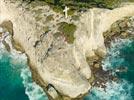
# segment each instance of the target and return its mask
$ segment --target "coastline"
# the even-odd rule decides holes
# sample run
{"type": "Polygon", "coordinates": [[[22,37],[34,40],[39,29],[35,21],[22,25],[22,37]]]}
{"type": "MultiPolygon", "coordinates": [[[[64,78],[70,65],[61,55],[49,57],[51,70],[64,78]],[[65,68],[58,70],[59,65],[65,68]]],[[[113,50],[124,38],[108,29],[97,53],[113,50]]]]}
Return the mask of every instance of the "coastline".
{"type": "MultiPolygon", "coordinates": [[[[12,75],[10,76],[14,79],[16,77],[18,77],[19,80],[23,80],[18,82],[20,82],[21,85],[25,87],[18,87],[18,90],[25,90],[21,93],[17,95],[23,96],[20,94],[24,94],[29,97],[25,100],[28,100],[28,98],[31,100],[33,99],[31,98],[38,99],[36,100],[41,99],[48,100],[46,96],[45,97],[45,93],[41,87],[37,84],[35,82],[32,78],[31,72],[28,65],[28,58],[26,54],[25,53],[24,51],[23,54],[20,50],[19,48],[19,50],[15,49],[12,43],[12,34],[9,33],[8,30],[8,28],[4,27],[5,26],[1,27],[0,28],[2,28],[3,30],[2,35],[1,42],[0,40],[1,44],[1,45],[0,49],[1,48],[3,52],[0,53],[3,54],[5,53],[5,58],[9,56],[10,59],[7,59],[7,61],[11,61],[6,65],[9,67],[10,70],[9,71],[10,73],[5,72],[6,75],[7,74],[11,75],[10,74],[12,75]],[[10,50],[9,52],[6,45],[2,43],[5,42],[7,46],[11,49],[10,50]],[[14,75],[17,74],[17,76],[12,76],[13,75],[14,75]],[[4,29],[3,28],[3,27],[6,28],[7,30],[4,29]],[[12,65],[7,65],[10,64],[12,65]],[[11,66],[11,70],[10,68],[11,66]],[[13,73],[12,71],[13,69],[13,73]],[[10,34],[7,34],[8,33],[10,34]],[[38,93],[39,92],[41,93],[38,93]]],[[[12,90],[12,84],[14,84],[14,82],[9,84],[11,84],[11,87],[9,86],[11,89],[12,90]]],[[[17,84],[13,89],[16,89],[19,84],[17,84]]],[[[3,72],[0,74],[4,73],[3,67],[3,72]]],[[[8,70],[8,68],[6,69],[4,70],[8,70]]],[[[2,59],[4,59],[3,57],[2,59]]],[[[5,65],[4,67],[6,67],[5,65]]],[[[4,79],[3,81],[5,81],[4,79]]],[[[15,95],[14,93],[13,95],[15,95]]],[[[3,94],[2,96],[4,96],[3,94]]],[[[21,98],[23,98],[22,96],[21,98]]],[[[12,99],[11,97],[10,99],[12,99]]],[[[17,80],[16,81],[17,83],[17,80]]],[[[6,85],[6,82],[5,83],[6,85]]],[[[8,85],[8,82],[7,83],[8,85]]],[[[9,90],[10,92],[10,89],[9,90]]]]}
{"type": "MultiPolygon", "coordinates": [[[[41,74],[45,76],[44,79],[49,79],[50,81],[52,81],[50,80],[51,78],[49,78],[49,73],[47,74],[47,73],[41,74]],[[44,75],[44,74],[46,74],[46,75],[44,75]],[[47,78],[45,78],[45,77],[47,77],[47,78]],[[48,75],[46,76],[46,75],[48,75]]],[[[37,52],[32,49],[33,47],[32,47],[30,51],[29,50],[27,51],[28,53],[32,53],[32,52],[34,53],[35,52],[37,52]],[[32,50],[33,50],[33,51],[32,50]],[[31,51],[32,51],[32,52],[31,51]]],[[[32,58],[33,59],[32,62],[36,63],[37,60],[34,60],[35,59],[35,57],[30,57],[30,59],[32,58]],[[34,59],[33,58],[34,58],[34,59]]],[[[14,27],[14,30],[19,30],[14,27]]],[[[88,91],[89,86],[88,88],[86,88],[86,91],[88,91]]],[[[88,86],[87,82],[86,84],[84,83],[86,86],[88,86]]],[[[25,45],[26,47],[25,48],[26,49],[28,44],[25,45]]],[[[80,79],[81,81],[80,82],[84,82],[84,80],[83,81],[80,79]]],[[[18,36],[18,34],[15,35],[15,36],[18,36]]],[[[75,74],[76,72],[71,74],[75,74]]],[[[19,33],[19,32],[16,32],[16,33],[19,33]]],[[[78,75],[78,78],[79,78],[79,75],[78,75]]],[[[71,91],[73,90],[71,89],[71,91]]],[[[67,76],[70,77],[70,76],[67,76]]],[[[18,38],[19,38],[20,36],[18,38]]],[[[31,43],[30,44],[31,45],[31,43]]],[[[32,63],[32,64],[34,64],[32,63]]],[[[56,84],[58,84],[56,83],[56,84]]],[[[75,90],[77,90],[75,89],[75,90]]],[[[24,36],[24,35],[23,35],[24,36]]],[[[25,39],[25,38],[24,38],[25,39]]],[[[35,38],[34,38],[35,39],[35,38]]],[[[27,40],[26,40],[27,41],[27,40]]],[[[29,48],[29,47],[28,48],[29,48]]],[[[47,49],[47,48],[46,49],[47,49]]],[[[33,54],[32,55],[33,55],[33,54]]],[[[40,72],[41,72],[41,71],[40,72]]],[[[57,79],[56,79],[57,80],[57,79]]],[[[72,80],[72,79],[71,80],[72,80]]],[[[71,86],[72,87],[72,86],[71,86]]],[[[83,89],[84,89],[84,88],[83,89]]],[[[85,91],[85,90],[84,90],[85,91]]],[[[78,91],[79,92],[79,91],[78,91]]]]}
{"type": "MultiPolygon", "coordinates": [[[[130,17],[126,17],[119,20],[112,24],[112,27],[111,25],[110,29],[103,33],[104,35],[104,42],[106,46],[107,49],[110,49],[112,46],[112,42],[115,43],[119,41],[123,41],[124,40],[125,42],[125,39],[133,40],[134,39],[134,35],[133,32],[132,27],[134,27],[132,23],[133,23],[134,19],[134,17],[132,16],[128,16],[130,17]]],[[[94,85],[93,86],[97,87],[101,87],[105,89],[105,83],[110,80],[115,82],[119,80],[117,76],[116,75],[112,75],[112,72],[127,72],[128,69],[123,66],[118,66],[118,68],[109,70],[105,70],[103,69],[103,65],[102,60],[103,62],[106,57],[104,55],[104,58],[97,56],[93,56],[95,57],[87,58],[87,63],[88,61],[90,68],[91,66],[91,70],[93,74],[93,76],[92,76],[94,80],[92,80],[93,82],[94,83],[90,82],[94,85]]]]}
{"type": "MultiPolygon", "coordinates": [[[[36,65],[34,64],[36,62],[35,58],[32,58],[35,60],[30,59],[34,56],[30,57],[29,56],[30,53],[27,54],[25,51],[24,46],[22,46],[23,44],[21,46],[22,40],[20,44],[18,41],[19,41],[19,37],[17,37],[16,41],[13,36],[14,41],[13,44],[14,45],[15,44],[14,48],[19,51],[25,52],[28,58],[28,65],[29,65],[33,75],[32,74],[34,81],[35,79],[36,83],[38,83],[42,88],[43,86],[43,88],[46,92],[47,93],[46,87],[48,86],[48,82],[52,82],[51,81],[45,82],[43,78],[42,80],[42,76],[40,76],[40,74],[38,73],[41,73],[37,71],[40,71],[38,70],[36,65]],[[35,62],[33,63],[31,62],[35,62]]],[[[62,96],[66,98],[66,95],[65,97],[63,93],[62,96]]],[[[32,52],[30,51],[34,52],[34,49],[33,51],[31,50],[28,52],[32,52]]],[[[86,92],[88,90],[87,88],[86,92]]],[[[17,27],[16,25],[16,27],[15,30],[17,27]]],[[[85,94],[84,92],[83,94],[85,94]]],[[[48,93],[47,95],[49,95],[48,93]]],[[[52,96],[48,96],[50,97],[52,96]]],[[[53,98],[49,98],[51,99],[53,98]]],[[[131,13],[130,14],[131,16],[131,13]]],[[[10,21],[10,18],[9,19],[10,21]]]]}

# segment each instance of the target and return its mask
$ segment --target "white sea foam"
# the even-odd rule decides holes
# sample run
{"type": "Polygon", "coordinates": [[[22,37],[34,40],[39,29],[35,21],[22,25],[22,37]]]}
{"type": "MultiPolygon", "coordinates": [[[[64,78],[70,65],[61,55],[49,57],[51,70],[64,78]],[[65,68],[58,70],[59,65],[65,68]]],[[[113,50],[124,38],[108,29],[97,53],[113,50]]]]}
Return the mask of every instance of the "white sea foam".
{"type": "MultiPolygon", "coordinates": [[[[48,99],[45,93],[41,87],[34,82],[33,82],[30,70],[27,64],[27,56],[23,53],[19,52],[21,51],[16,51],[13,47],[11,41],[11,37],[10,35],[6,35],[6,37],[2,37],[2,40],[4,40],[8,43],[11,49],[11,51],[9,55],[12,59],[11,60],[11,64],[13,64],[14,67],[15,67],[15,69],[17,69],[16,67],[18,66],[15,66],[14,66],[15,64],[19,64],[20,66],[18,68],[21,69],[20,78],[24,79],[23,80],[23,82],[25,89],[25,93],[28,95],[29,99],[30,100],[48,100],[48,99]]],[[[0,53],[8,53],[5,48],[5,47],[2,43],[2,41],[0,43],[0,53]]],[[[0,59],[1,57],[3,55],[0,55],[0,59]]]]}
{"type": "Polygon", "coordinates": [[[36,84],[36,83],[32,81],[31,74],[31,73],[28,67],[24,67],[26,68],[23,68],[21,72],[21,76],[23,80],[24,87],[26,88],[26,93],[28,96],[30,100],[48,100],[48,99],[45,93],[41,87],[36,84]]]}
{"type": "MultiPolygon", "coordinates": [[[[131,97],[132,93],[132,89],[134,88],[133,84],[128,83],[128,81],[124,80],[123,80],[119,82],[108,81],[106,84],[106,88],[105,89],[103,88],[93,87],[91,91],[91,93],[89,93],[89,95],[84,99],[87,100],[133,100],[132,95],[131,97]]],[[[103,66],[102,66],[104,70],[114,69],[113,63],[114,64],[116,64],[115,67],[122,64],[123,61],[124,63],[124,59],[119,56],[120,54],[120,49],[125,46],[127,45],[128,46],[132,41],[128,39],[117,39],[111,43],[111,47],[112,48],[108,49],[108,54],[104,61],[102,62],[103,64],[103,66]]]]}
{"type": "Polygon", "coordinates": [[[131,94],[131,90],[132,92],[133,85],[128,83],[127,81],[123,80],[123,81],[118,83],[116,82],[112,82],[114,81],[110,82],[110,81],[106,83],[106,87],[107,86],[104,90],[104,88],[93,87],[91,91],[91,93],[88,93],[90,94],[86,97],[85,98],[84,100],[133,100],[131,94]]]}
{"type": "Polygon", "coordinates": [[[116,40],[111,42],[111,45],[109,49],[108,47],[108,51],[107,56],[102,62],[102,63],[103,70],[107,70],[114,69],[112,68],[119,66],[117,65],[121,65],[121,63],[125,61],[123,60],[125,59],[121,58],[118,57],[121,57],[119,56],[120,54],[120,49],[125,46],[130,44],[132,41],[128,39],[116,39],[116,40]],[[116,66],[115,66],[110,65],[113,64],[116,63],[116,66]],[[114,59],[115,57],[120,59],[114,59]]]}
{"type": "Polygon", "coordinates": [[[22,63],[21,73],[20,74],[22,75],[20,75],[23,80],[23,82],[25,89],[25,93],[28,95],[29,99],[30,100],[48,100],[48,99],[45,93],[41,87],[34,82],[33,82],[31,73],[29,67],[27,65],[27,58],[25,54],[18,54],[16,51],[17,54],[14,53],[16,52],[12,53],[12,56],[16,62],[17,59],[17,63],[18,61],[21,65],[22,63]]]}
{"type": "Polygon", "coordinates": [[[23,82],[25,89],[25,93],[28,95],[29,99],[30,100],[48,100],[48,99],[45,93],[41,87],[34,82],[33,82],[31,73],[29,67],[27,65],[27,58],[25,54],[21,54],[16,52],[18,51],[14,52],[13,52],[11,56],[13,57],[14,61],[18,60],[16,61],[20,63],[18,64],[21,64],[22,68],[21,69],[21,73],[20,74],[22,75],[20,75],[23,80],[23,82]]]}
{"type": "MultiPolygon", "coordinates": [[[[125,80],[121,80],[123,81],[117,82],[110,81],[106,83],[106,87],[105,89],[101,88],[95,87],[92,88],[91,92],[87,97],[86,96],[84,100],[133,100],[132,95],[131,97],[132,93],[132,89],[134,88],[133,84],[127,83],[129,82],[125,80]]],[[[120,49],[125,46],[127,45],[128,46],[132,41],[128,39],[117,39],[111,43],[111,47],[112,48],[108,49],[108,54],[104,61],[102,62],[103,64],[103,66],[102,66],[104,70],[114,69],[113,63],[117,64],[115,65],[117,66],[121,64],[124,60],[124,59],[120,57],[121,58],[117,59],[119,57],[120,53],[120,49]]]]}

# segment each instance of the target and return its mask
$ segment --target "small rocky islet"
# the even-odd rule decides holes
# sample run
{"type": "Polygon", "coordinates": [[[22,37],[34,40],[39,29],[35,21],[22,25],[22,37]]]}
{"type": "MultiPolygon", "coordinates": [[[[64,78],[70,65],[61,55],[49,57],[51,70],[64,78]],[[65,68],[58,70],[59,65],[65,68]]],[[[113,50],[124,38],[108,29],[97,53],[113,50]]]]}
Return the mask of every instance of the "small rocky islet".
{"type": "MultiPolygon", "coordinates": [[[[97,16],[94,18],[94,15],[87,19],[87,15],[88,15],[92,15],[92,12],[89,11],[88,14],[86,15],[86,12],[82,15],[79,20],[75,21],[70,17],[66,20],[63,15],[57,14],[50,9],[52,8],[47,7],[42,9],[42,7],[38,6],[32,9],[27,6],[22,10],[26,11],[26,15],[21,13],[18,13],[25,16],[21,19],[18,17],[14,17],[10,12],[8,17],[10,21],[3,22],[0,27],[5,28],[13,37],[13,43],[16,49],[26,53],[29,59],[28,62],[33,76],[33,80],[41,86],[44,90],[50,99],[67,100],[76,99],[76,100],[80,99],[89,91],[91,87],[95,86],[99,87],[106,88],[105,83],[110,80],[113,81],[118,81],[118,77],[112,75],[112,70],[104,71],[102,67],[102,60],[105,59],[106,54],[101,50],[99,46],[94,50],[96,47],[89,45],[93,50],[86,50],[89,48],[83,47],[87,44],[79,45],[78,43],[82,44],[81,39],[86,39],[83,35],[87,36],[90,41],[95,42],[89,39],[91,34],[96,34],[94,29],[97,25],[99,23],[95,23],[97,17],[102,12],[99,10],[93,9],[95,15],[97,16]],[[27,28],[25,32],[22,31],[26,28],[22,29],[15,25],[22,22],[22,27],[27,23],[29,14],[32,13],[31,18],[27,25],[34,25],[27,28]],[[73,93],[77,86],[81,86],[82,84],[86,85],[80,89],[77,93],[73,93]],[[82,27],[82,26],[90,24],[89,30],[82,27]],[[48,12],[47,15],[43,15],[42,10],[44,9],[48,12]],[[26,36],[19,38],[18,34],[22,34],[26,36]],[[93,31],[92,29],[92,19],[93,18],[95,27],[93,25],[93,31]],[[86,20],[90,22],[84,24],[82,23],[86,20]],[[84,21],[81,17],[86,16],[85,19],[84,21]],[[23,44],[24,40],[27,44],[27,46],[23,44]],[[75,83],[76,87],[72,87],[75,83]],[[97,10],[100,13],[96,14],[97,10]],[[15,22],[16,19],[20,21],[15,22]],[[65,88],[64,85],[68,85],[65,88]],[[69,90],[67,88],[73,88],[69,90]],[[90,29],[92,31],[88,32],[90,29]],[[85,30],[86,32],[82,32],[85,30]],[[83,33],[82,35],[79,33],[83,33]],[[41,69],[43,72],[42,74],[41,69]]],[[[118,38],[125,39],[134,39],[133,29],[134,25],[134,21],[133,17],[124,17],[110,25],[110,29],[103,31],[105,32],[101,35],[104,36],[104,46],[109,49],[111,42],[118,38]]],[[[16,9],[17,4],[13,7],[14,3],[8,6],[11,2],[7,2],[7,4],[4,4],[5,8],[12,7],[16,9]]],[[[123,66],[118,66],[118,70],[122,71],[126,71],[123,66]]],[[[6,47],[10,53],[10,48],[7,43],[3,43],[6,47]]],[[[100,35],[96,35],[92,38],[94,38],[100,35]]],[[[14,14],[18,14],[17,10],[14,14]]],[[[103,44],[102,46],[101,48],[103,48],[103,44]]],[[[23,4],[22,7],[23,9],[23,4]]]]}

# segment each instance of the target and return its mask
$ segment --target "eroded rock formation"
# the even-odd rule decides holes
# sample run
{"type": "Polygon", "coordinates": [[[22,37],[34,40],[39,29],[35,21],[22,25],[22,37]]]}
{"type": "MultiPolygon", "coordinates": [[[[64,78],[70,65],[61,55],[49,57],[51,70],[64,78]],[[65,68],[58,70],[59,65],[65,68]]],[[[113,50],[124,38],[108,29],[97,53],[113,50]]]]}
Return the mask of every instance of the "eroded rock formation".
{"type": "Polygon", "coordinates": [[[16,44],[19,44],[23,48],[29,59],[29,63],[32,73],[34,79],[45,91],[49,95],[50,99],[67,99],[80,98],[84,95],[90,90],[91,86],[89,80],[91,77],[91,72],[90,67],[86,61],[86,56],[93,56],[96,54],[103,57],[106,53],[106,49],[104,43],[103,32],[110,28],[111,24],[123,17],[126,16],[134,15],[134,4],[125,5],[122,7],[113,10],[99,9],[95,8],[90,10],[82,15],[79,22],[73,22],[79,27],[75,33],[75,40],[73,44],[69,44],[65,42],[63,38],[58,38],[58,39],[53,36],[56,31],[56,22],[55,20],[49,23],[49,24],[45,21],[44,21],[46,17],[41,16],[45,13],[50,12],[56,16],[56,14],[47,6],[37,6],[33,9],[36,10],[42,9],[41,12],[42,12],[40,16],[36,13],[34,14],[30,8],[32,6],[22,6],[20,1],[13,2],[1,0],[0,3],[0,23],[6,20],[10,20],[13,24],[13,32],[14,30],[13,38],[16,44]],[[44,34],[44,28],[46,24],[50,26],[50,31],[44,34]],[[37,22],[36,16],[41,17],[37,22]]]}

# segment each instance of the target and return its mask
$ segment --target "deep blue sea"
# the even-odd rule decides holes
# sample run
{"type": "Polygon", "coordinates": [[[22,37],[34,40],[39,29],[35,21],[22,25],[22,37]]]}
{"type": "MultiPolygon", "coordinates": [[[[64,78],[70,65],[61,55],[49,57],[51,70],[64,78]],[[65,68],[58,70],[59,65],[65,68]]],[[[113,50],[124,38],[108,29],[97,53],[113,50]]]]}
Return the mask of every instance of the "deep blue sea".
{"type": "MultiPolygon", "coordinates": [[[[104,70],[113,70],[113,74],[117,75],[119,77],[120,81],[116,82],[110,81],[106,83],[106,89],[95,87],[92,88],[90,93],[83,99],[86,100],[134,100],[134,40],[130,40],[126,39],[124,40],[118,39],[111,43],[111,47],[112,48],[108,49],[108,53],[105,59],[102,61],[104,70]],[[116,72],[117,67],[125,67],[128,69],[127,72],[116,72]]],[[[3,48],[2,44],[0,44],[0,100],[48,100],[47,96],[46,95],[40,87],[34,82],[33,81],[31,77],[31,73],[27,64],[27,58],[25,54],[21,54],[17,52],[10,52],[10,53],[3,48]]]]}

